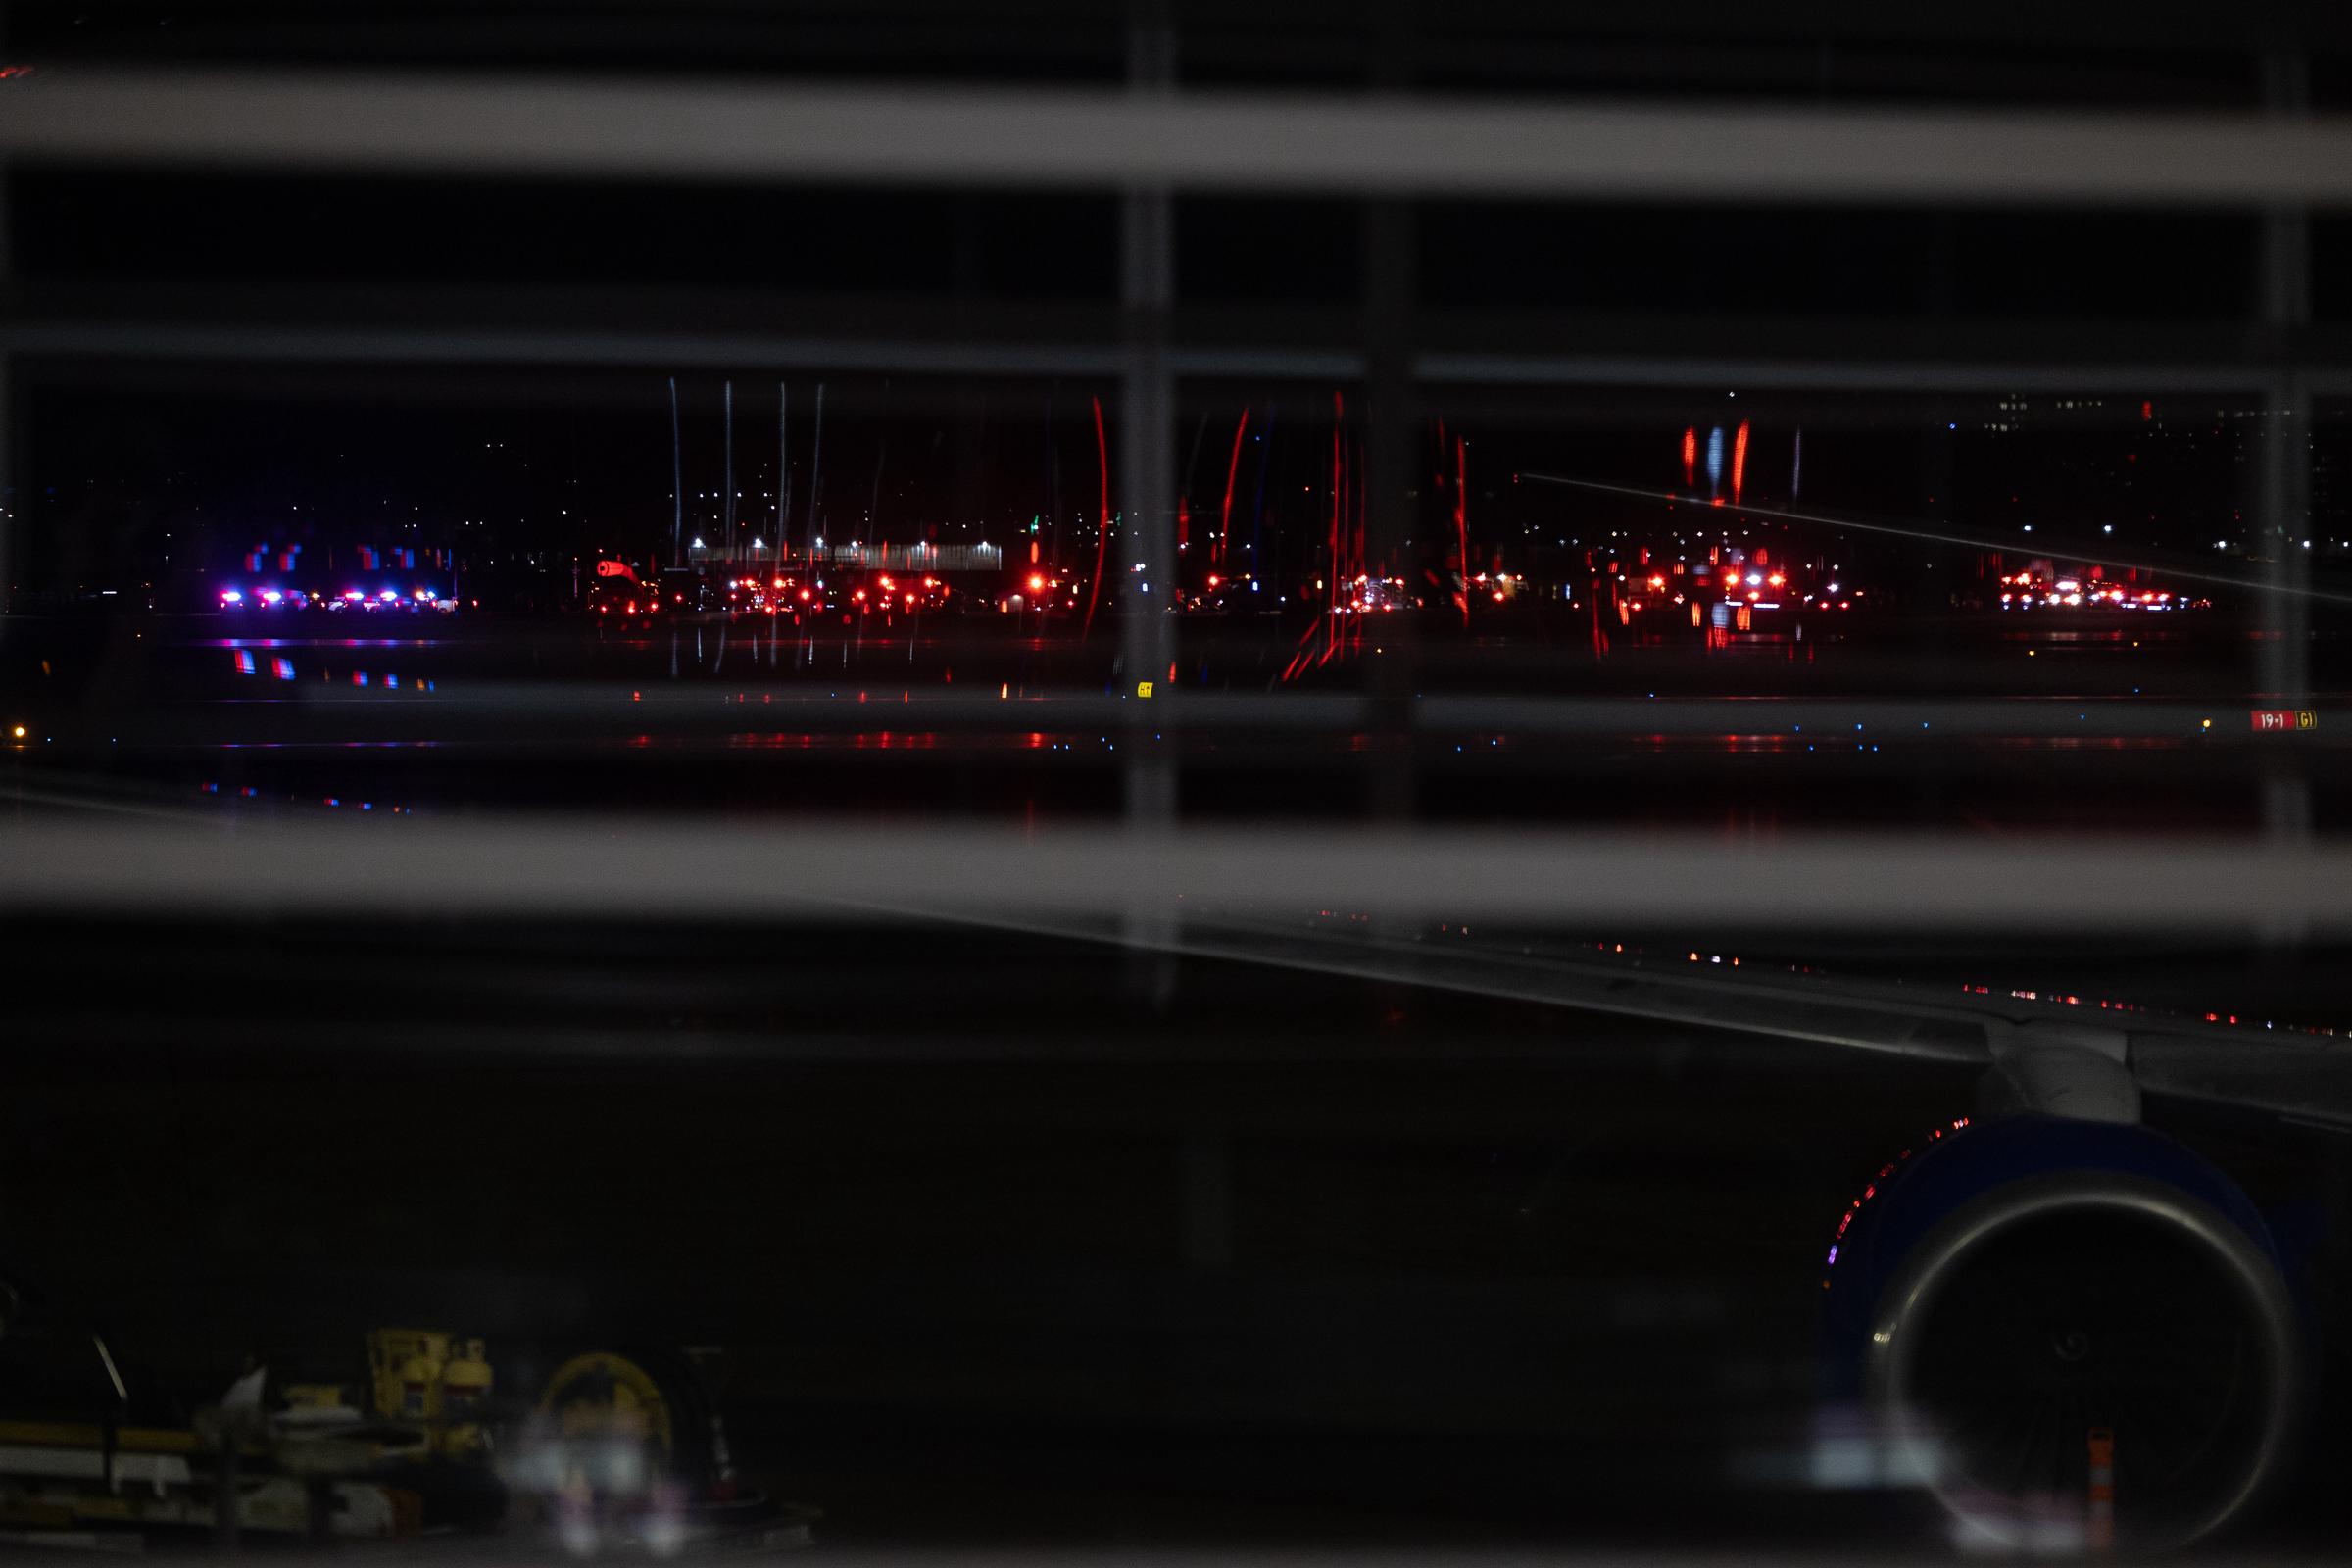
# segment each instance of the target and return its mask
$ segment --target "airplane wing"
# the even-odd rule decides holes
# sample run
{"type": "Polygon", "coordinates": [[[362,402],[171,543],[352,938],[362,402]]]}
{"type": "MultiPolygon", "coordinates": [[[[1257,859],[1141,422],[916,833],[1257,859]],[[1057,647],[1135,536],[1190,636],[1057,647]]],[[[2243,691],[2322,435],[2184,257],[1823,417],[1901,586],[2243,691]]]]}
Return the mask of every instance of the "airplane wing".
{"type": "Polygon", "coordinates": [[[1999,1067],[2031,1104],[2110,1119],[2132,1119],[2140,1093],[2236,1104],[2322,1125],[2352,1127],[2352,1050],[2328,1035],[1923,983],[1872,981],[1690,949],[1647,952],[1575,937],[1612,929],[1675,929],[1701,908],[1716,931],[2034,929],[2057,933],[2321,939],[2352,931],[2352,851],[2274,850],[2228,841],[2146,848],[1793,836],[1750,844],[1674,835],[1198,831],[1152,837],[1111,828],[1022,833],[973,828],[704,826],[619,818],[503,817],[412,821],[95,819],[60,813],[7,829],[0,908],[579,914],[943,920],[1200,958],[1354,977],[1928,1060],[1999,1067]],[[2022,1064],[2052,1059],[2089,1071],[2036,1086],[2022,1064]]]}

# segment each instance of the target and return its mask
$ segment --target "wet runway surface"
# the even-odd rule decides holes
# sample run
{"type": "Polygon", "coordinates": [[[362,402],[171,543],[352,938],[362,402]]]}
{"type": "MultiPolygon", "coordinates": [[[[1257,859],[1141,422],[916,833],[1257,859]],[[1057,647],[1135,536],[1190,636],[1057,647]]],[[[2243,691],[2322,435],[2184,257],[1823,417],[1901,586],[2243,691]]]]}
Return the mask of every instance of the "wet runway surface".
{"type": "MultiPolygon", "coordinates": [[[[1174,767],[1182,808],[1198,817],[1359,815],[1400,798],[1429,820],[1537,820],[1736,829],[1892,823],[1992,831],[2255,830],[2281,780],[2307,792],[2321,829],[2352,819],[2352,802],[2329,760],[2352,736],[2324,688],[2314,730],[2254,735],[2253,643],[2211,614],[2097,627],[1980,615],[1913,625],[1847,623],[1801,640],[1794,625],[1713,648],[1685,637],[1630,637],[1600,656],[1535,619],[1449,639],[1417,632],[1392,652],[1377,626],[1342,657],[1293,681],[1277,679],[1292,634],[1282,623],[1184,622],[1174,678],[1140,700],[1107,631],[1091,642],[988,616],[883,616],[824,625],[760,614],[619,626],[569,620],[490,620],[399,612],[349,619],[318,612],[35,622],[13,628],[10,672],[28,734],[8,756],[11,782],[52,793],[105,784],[177,807],[422,812],[481,806],[590,806],[770,813],[938,813],[1038,819],[1116,815],[1136,762],[1174,767]]],[[[2337,645],[2321,643],[2317,662],[2326,680],[2337,645]]]]}

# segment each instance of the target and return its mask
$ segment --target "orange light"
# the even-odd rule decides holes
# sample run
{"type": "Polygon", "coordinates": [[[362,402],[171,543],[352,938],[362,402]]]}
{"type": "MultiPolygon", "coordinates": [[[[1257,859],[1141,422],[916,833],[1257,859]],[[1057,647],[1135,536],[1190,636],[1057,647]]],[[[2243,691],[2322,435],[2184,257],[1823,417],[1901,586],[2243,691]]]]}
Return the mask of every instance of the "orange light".
{"type": "Polygon", "coordinates": [[[772,588],[780,590],[788,586],[785,578],[777,577],[773,579],[772,588]]]}
{"type": "Polygon", "coordinates": [[[1031,591],[1035,592],[1043,590],[1046,585],[1045,579],[1042,574],[1033,573],[1028,580],[1028,585],[1031,591]]]}
{"type": "Polygon", "coordinates": [[[811,599],[811,594],[809,590],[806,589],[802,589],[798,596],[801,603],[808,603],[811,599]]]}
{"type": "Polygon", "coordinates": [[[1217,574],[1211,573],[1206,577],[1206,584],[1208,588],[1214,589],[1220,584],[1220,578],[1217,574]]]}
{"type": "Polygon", "coordinates": [[[853,597],[855,601],[863,602],[867,597],[866,592],[861,589],[854,591],[853,597]]]}
{"type": "Polygon", "coordinates": [[[1666,585],[1663,575],[1653,575],[1648,580],[1648,586],[1654,590],[1661,590],[1666,585]]]}
{"type": "Polygon", "coordinates": [[[883,575],[880,579],[880,586],[886,592],[895,590],[895,583],[889,575],[883,575]]]}
{"type": "Polygon", "coordinates": [[[1775,573],[1770,575],[1767,579],[1769,585],[1777,588],[1785,585],[1786,579],[1783,574],[1775,573]]]}

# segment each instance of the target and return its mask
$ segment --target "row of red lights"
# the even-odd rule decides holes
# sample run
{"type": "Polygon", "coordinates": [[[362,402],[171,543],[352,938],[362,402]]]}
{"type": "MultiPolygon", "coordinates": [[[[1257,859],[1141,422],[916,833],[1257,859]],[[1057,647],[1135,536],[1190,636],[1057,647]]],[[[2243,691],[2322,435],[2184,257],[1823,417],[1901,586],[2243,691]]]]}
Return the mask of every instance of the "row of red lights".
{"type": "MultiPolygon", "coordinates": [[[[2087,1004],[2077,994],[2013,989],[2001,994],[2015,1000],[2075,1006],[2095,1005],[2100,1009],[2156,1015],[2162,1012],[2145,1004],[2111,999],[2094,998],[2087,1004]]],[[[2293,1032],[2333,1038],[2344,1031],[2333,1026],[2288,1024],[2281,1026],[2270,1020],[2259,1020],[2265,1030],[2284,1028],[2293,1032]]],[[[1645,953],[1638,945],[1630,949],[1623,943],[1594,942],[1595,952],[1643,957],[1645,953]]],[[[2250,1026],[2252,1022],[2234,1013],[2208,1011],[2201,1015],[2204,1022],[2250,1026]]],[[[1995,994],[1990,986],[1962,982],[1959,989],[1965,994],[1989,997],[1995,994]]],[[[1740,967],[1741,960],[1739,956],[1704,956],[1703,961],[1740,967]]],[[[1791,963],[1781,966],[1790,973],[1818,973],[1814,966],[1791,963]]],[[[1702,954],[1686,949],[1686,962],[1702,962],[1702,954]]]]}
{"type": "MultiPolygon", "coordinates": [[[[1893,1159],[1883,1165],[1872,1180],[1839,1215],[1825,1262],[1825,1270],[1837,1266],[1840,1250],[1851,1224],[1866,1204],[1877,1197],[1880,1190],[1913,1154],[1913,1149],[1906,1148],[1893,1159]]],[[[1927,1143],[1937,1142],[1949,1132],[1955,1135],[1971,1126],[1971,1118],[1963,1116],[1931,1130],[1927,1143]]],[[[1824,1290],[1829,1288],[1831,1281],[1826,1271],[1822,1283],[1824,1290]]]]}

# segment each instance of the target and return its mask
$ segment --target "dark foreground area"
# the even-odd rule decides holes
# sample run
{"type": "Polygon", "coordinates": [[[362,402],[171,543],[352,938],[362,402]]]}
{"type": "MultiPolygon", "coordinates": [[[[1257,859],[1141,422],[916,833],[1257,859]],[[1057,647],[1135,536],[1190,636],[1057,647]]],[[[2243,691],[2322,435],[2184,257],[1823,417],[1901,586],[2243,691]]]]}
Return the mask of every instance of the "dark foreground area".
{"type": "MultiPolygon", "coordinates": [[[[1893,1152],[1972,1105],[1972,1075],[1834,1050],[1235,966],[1186,962],[1159,1007],[1116,954],[948,928],[631,930],[609,924],[494,929],[426,921],[341,928],[222,921],[205,926],[13,926],[7,1082],[0,1090],[0,1245],[58,1314],[102,1325],[135,1384],[210,1398],[252,1349],[283,1377],[348,1375],[367,1328],[405,1323],[484,1335],[516,1388],[567,1348],[599,1343],[724,1346],[721,1383],[748,1474],[826,1509],[825,1541],[860,1546],[1415,1545],[1877,1548],[1945,1540],[1932,1501],[1843,1475],[1817,1321],[1822,1249],[1843,1204],[1893,1152]]],[[[2295,1238],[2321,1313],[2334,1302],[2323,1231],[2344,1157],[2328,1134],[2153,1105],[2150,1118],[2221,1163],[2295,1238]]],[[[2295,1486],[2245,1544],[2318,1543],[2341,1530],[2337,1380],[2325,1376],[2295,1486]]]]}

